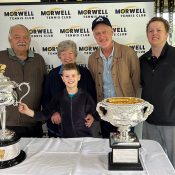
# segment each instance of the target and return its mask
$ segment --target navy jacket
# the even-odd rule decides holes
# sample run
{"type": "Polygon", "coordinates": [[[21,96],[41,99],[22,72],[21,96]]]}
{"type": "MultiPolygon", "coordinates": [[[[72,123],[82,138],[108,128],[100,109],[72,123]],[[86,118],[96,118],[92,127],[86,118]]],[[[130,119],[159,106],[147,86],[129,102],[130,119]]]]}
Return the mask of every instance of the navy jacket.
{"type": "Polygon", "coordinates": [[[35,117],[34,115],[35,120],[37,120],[41,121],[46,120],[51,117],[51,115],[55,112],[59,112],[61,116],[62,121],[61,122],[61,129],[62,135],[60,136],[66,138],[79,137],[88,137],[92,136],[92,134],[90,128],[86,127],[85,124],[85,118],[87,114],[93,115],[95,119],[96,118],[98,117],[96,110],[96,105],[91,97],[88,93],[83,90],[79,89],[77,93],[72,97],[69,96],[66,89],[64,89],[63,92],[58,93],[51,101],[42,111],[43,112],[35,112],[35,117]]]}
{"type": "Polygon", "coordinates": [[[160,56],[157,61],[156,66],[153,65],[155,65],[151,56],[152,51],[150,50],[146,53],[140,58],[141,74],[142,94],[142,98],[147,101],[154,105],[154,110],[152,114],[148,117],[147,122],[152,124],[166,126],[175,126],[175,47],[170,46],[167,42],[164,47],[160,56]]]}
{"type": "MultiPolygon", "coordinates": [[[[61,67],[61,66],[59,66],[51,70],[46,78],[43,95],[42,101],[43,107],[46,107],[54,96],[58,93],[62,91],[65,87],[65,86],[64,82],[63,82],[60,74],[59,74],[61,67]]],[[[95,84],[89,71],[87,68],[80,66],[79,67],[78,65],[81,76],[81,77],[80,81],[78,83],[78,87],[88,92],[92,97],[95,102],[96,102],[96,93],[95,84]]],[[[47,124],[48,132],[55,136],[56,137],[60,137],[61,135],[60,130],[60,126],[56,124],[53,124],[50,119],[47,122],[47,124]]]]}

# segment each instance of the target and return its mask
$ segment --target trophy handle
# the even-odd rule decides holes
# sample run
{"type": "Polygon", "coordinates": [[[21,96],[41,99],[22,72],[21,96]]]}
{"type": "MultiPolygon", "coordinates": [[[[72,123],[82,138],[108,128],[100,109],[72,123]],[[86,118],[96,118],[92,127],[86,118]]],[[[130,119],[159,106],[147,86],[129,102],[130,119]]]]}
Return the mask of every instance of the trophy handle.
{"type": "Polygon", "coordinates": [[[22,99],[26,96],[27,96],[30,90],[30,88],[29,83],[23,82],[24,83],[20,83],[18,86],[19,90],[22,91],[21,86],[26,85],[27,87],[27,92],[20,98],[21,99],[14,104],[17,105],[17,103],[21,103],[22,99]]]}
{"type": "Polygon", "coordinates": [[[97,105],[96,109],[99,114],[102,118],[106,116],[105,115],[107,114],[107,104],[106,106],[103,102],[99,102],[97,105]]]}
{"type": "Polygon", "coordinates": [[[146,119],[152,112],[154,108],[153,105],[147,102],[145,102],[144,107],[146,107],[146,110],[143,114],[143,119],[146,119]]]}

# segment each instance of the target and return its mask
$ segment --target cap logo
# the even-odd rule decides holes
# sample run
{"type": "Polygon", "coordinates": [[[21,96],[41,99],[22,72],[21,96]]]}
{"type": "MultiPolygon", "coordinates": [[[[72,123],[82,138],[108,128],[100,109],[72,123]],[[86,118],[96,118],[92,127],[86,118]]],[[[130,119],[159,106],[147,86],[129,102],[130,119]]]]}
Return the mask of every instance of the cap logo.
{"type": "Polygon", "coordinates": [[[112,28],[110,21],[109,22],[108,18],[101,16],[99,16],[99,17],[95,19],[92,23],[92,31],[96,26],[97,25],[101,23],[106,24],[106,25],[111,27],[112,28]]]}
{"type": "Polygon", "coordinates": [[[103,19],[104,18],[100,17],[96,20],[96,22],[103,21],[103,19]]]}

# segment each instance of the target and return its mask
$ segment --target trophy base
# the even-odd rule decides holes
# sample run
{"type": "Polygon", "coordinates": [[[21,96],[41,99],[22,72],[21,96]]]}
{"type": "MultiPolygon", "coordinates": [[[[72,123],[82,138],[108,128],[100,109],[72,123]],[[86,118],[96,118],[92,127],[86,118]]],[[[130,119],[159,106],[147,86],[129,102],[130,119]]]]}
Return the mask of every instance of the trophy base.
{"type": "Polygon", "coordinates": [[[116,170],[121,171],[121,170],[123,171],[136,170],[140,171],[144,169],[143,168],[140,160],[140,158],[137,163],[114,163],[113,160],[113,155],[111,151],[108,155],[108,170],[114,170],[118,171],[116,170]]]}
{"type": "Polygon", "coordinates": [[[1,161],[0,164],[0,169],[2,169],[14,166],[20,163],[24,160],[25,160],[26,156],[26,154],[22,149],[20,153],[18,156],[13,159],[6,161],[1,161]]]}
{"type": "Polygon", "coordinates": [[[22,150],[20,148],[20,143],[19,145],[20,137],[16,135],[16,133],[10,130],[6,129],[5,131],[0,130],[1,131],[0,134],[0,169],[2,169],[14,166],[22,162],[26,157],[26,153],[22,150]]]}
{"type": "Polygon", "coordinates": [[[135,133],[133,132],[129,132],[127,133],[127,137],[121,137],[120,133],[113,133],[115,132],[111,133],[110,134],[111,145],[115,146],[120,144],[121,142],[124,146],[124,144],[127,145],[134,145],[138,146],[139,142],[139,141],[135,133]]]}
{"type": "Polygon", "coordinates": [[[4,145],[6,140],[7,144],[8,144],[9,141],[15,141],[19,139],[19,138],[15,133],[15,132],[8,129],[2,130],[1,128],[0,133],[0,141],[2,141],[1,145],[2,143],[4,145]]]}
{"type": "Polygon", "coordinates": [[[122,140],[124,142],[121,142],[121,140],[117,140],[115,138],[116,133],[110,133],[110,137],[109,141],[110,143],[110,147],[115,149],[116,147],[117,149],[120,148],[118,149],[123,148],[140,148],[141,146],[139,140],[136,135],[136,134],[132,132],[129,134],[133,137],[131,138],[135,138],[133,140],[129,140],[129,141],[125,139],[126,140],[122,140]]]}
{"type": "Polygon", "coordinates": [[[112,147],[112,152],[109,153],[108,158],[108,169],[111,170],[143,170],[139,155],[139,149],[141,146],[140,142],[135,133],[131,132],[130,135],[133,139],[134,138],[131,142],[131,140],[124,139],[122,143],[121,140],[119,140],[115,139],[116,133],[110,133],[110,140],[109,138],[110,144],[111,149],[112,147]]]}
{"type": "Polygon", "coordinates": [[[3,131],[1,129],[0,132],[0,147],[7,146],[17,143],[20,139],[20,137],[16,135],[16,133],[10,130],[6,129],[3,135],[3,131]]]}

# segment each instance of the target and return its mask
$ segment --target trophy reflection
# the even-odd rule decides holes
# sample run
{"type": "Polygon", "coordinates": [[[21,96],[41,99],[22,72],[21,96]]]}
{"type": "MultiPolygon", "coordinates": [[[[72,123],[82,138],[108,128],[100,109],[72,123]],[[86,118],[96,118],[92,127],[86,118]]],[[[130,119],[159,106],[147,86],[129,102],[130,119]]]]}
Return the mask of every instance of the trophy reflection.
{"type": "Polygon", "coordinates": [[[2,73],[6,72],[5,71],[6,65],[2,64],[0,64],[0,121],[1,125],[0,134],[0,169],[10,167],[15,165],[21,162],[25,159],[26,155],[24,151],[20,150],[20,146],[19,143],[20,137],[16,135],[17,134],[13,131],[6,129],[6,107],[10,105],[12,105],[17,106],[25,96],[29,93],[30,89],[30,88],[29,84],[24,82],[25,83],[17,84],[16,82],[12,81],[2,73]],[[18,98],[16,90],[19,89],[21,92],[21,86],[23,86],[23,85],[27,86],[27,92],[21,97],[19,101],[17,100],[18,98]]]}
{"type": "Polygon", "coordinates": [[[111,170],[143,170],[139,155],[139,149],[141,146],[139,141],[135,133],[130,131],[131,127],[135,126],[141,122],[146,120],[148,116],[152,113],[154,106],[147,102],[142,99],[133,97],[111,97],[113,98],[109,98],[105,99],[97,104],[97,110],[102,120],[104,120],[111,123],[113,126],[117,127],[117,131],[114,133],[110,133],[110,147],[112,148],[112,152],[109,153],[108,158],[108,169],[111,170]]]}

